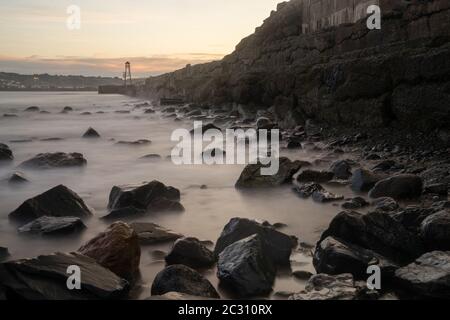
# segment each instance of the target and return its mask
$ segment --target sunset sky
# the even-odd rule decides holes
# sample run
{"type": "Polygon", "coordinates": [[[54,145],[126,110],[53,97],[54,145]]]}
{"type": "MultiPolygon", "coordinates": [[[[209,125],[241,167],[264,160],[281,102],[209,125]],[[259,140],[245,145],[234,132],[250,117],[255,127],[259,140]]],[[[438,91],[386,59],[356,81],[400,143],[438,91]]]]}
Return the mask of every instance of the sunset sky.
{"type": "Polygon", "coordinates": [[[0,71],[30,74],[36,73],[120,76],[124,61],[131,60],[134,74],[141,76],[161,73],[177,69],[189,63],[198,63],[220,59],[224,55],[232,52],[236,44],[244,37],[252,33],[276,7],[281,0],[87,0],[0,0],[0,71]],[[71,30],[67,29],[67,8],[71,5],[77,5],[81,10],[81,30],[71,30]]]}

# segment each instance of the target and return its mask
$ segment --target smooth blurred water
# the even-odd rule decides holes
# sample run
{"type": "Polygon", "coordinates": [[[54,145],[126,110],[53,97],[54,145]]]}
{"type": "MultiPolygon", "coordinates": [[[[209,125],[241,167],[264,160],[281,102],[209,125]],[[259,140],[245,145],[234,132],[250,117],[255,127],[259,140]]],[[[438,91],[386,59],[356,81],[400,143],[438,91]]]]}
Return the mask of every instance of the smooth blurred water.
{"type": "MultiPolygon", "coordinates": [[[[172,131],[181,127],[192,129],[193,121],[176,122],[171,118],[163,118],[159,112],[145,115],[143,109],[133,109],[135,104],[143,101],[118,95],[99,95],[95,93],[82,93],[62,92],[54,93],[20,92],[0,92],[0,142],[8,144],[16,157],[12,165],[0,166],[0,245],[8,247],[12,255],[11,259],[30,257],[60,251],[64,252],[77,250],[83,243],[105,229],[108,225],[98,218],[106,214],[109,192],[114,185],[118,185],[157,180],[180,189],[185,212],[180,214],[155,214],[139,220],[153,222],[188,236],[194,236],[202,240],[216,241],[226,223],[233,217],[245,217],[287,224],[283,232],[297,236],[300,241],[314,244],[332,219],[341,209],[333,204],[322,205],[297,197],[288,187],[250,192],[241,192],[235,189],[234,185],[244,167],[243,165],[206,166],[175,166],[166,158],[176,143],[169,141],[172,131]],[[14,226],[10,225],[7,215],[27,199],[42,193],[60,183],[76,191],[97,214],[87,222],[88,228],[82,235],[60,238],[24,237],[18,235],[14,226]],[[84,169],[32,170],[21,170],[32,183],[19,187],[12,187],[6,180],[21,162],[39,153],[59,151],[83,153],[89,164],[84,169]],[[142,146],[119,146],[114,143],[120,140],[134,141],[139,139],[151,139],[153,144],[142,146]],[[90,126],[101,134],[101,139],[90,140],[80,138],[90,126]],[[163,161],[151,162],[139,158],[150,153],[161,154],[163,161]],[[22,111],[33,104],[50,113],[32,113],[22,111]],[[75,111],[66,114],[60,113],[64,106],[71,106],[75,111]],[[16,113],[18,117],[3,117],[3,113],[16,113]],[[119,114],[114,111],[131,110],[131,114],[119,114]],[[48,138],[61,138],[61,141],[40,141],[48,138]],[[201,189],[200,185],[207,185],[208,189],[201,189]],[[91,115],[80,115],[84,112],[91,112],[91,115]],[[27,142],[10,142],[20,140],[27,142]]],[[[168,251],[171,245],[143,246],[141,261],[142,288],[132,293],[134,298],[148,298],[154,275],[164,268],[164,262],[154,260],[150,253],[156,249],[168,251]]],[[[300,291],[305,283],[293,279],[287,271],[280,271],[273,291],[300,291]]],[[[281,154],[293,159],[310,160],[318,159],[328,154],[324,152],[282,150],[281,154]]],[[[313,271],[310,258],[294,253],[292,268],[313,271]]],[[[204,274],[215,285],[219,284],[213,268],[204,274]]],[[[351,197],[349,189],[326,187],[331,191],[351,197]]],[[[227,298],[226,292],[220,292],[227,298]]]]}

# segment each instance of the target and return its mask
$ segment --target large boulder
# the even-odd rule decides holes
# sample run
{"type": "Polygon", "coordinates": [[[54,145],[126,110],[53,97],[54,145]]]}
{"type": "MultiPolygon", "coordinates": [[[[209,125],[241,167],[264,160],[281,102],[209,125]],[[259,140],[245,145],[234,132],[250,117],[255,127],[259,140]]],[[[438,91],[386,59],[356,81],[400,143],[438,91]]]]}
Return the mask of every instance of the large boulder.
{"type": "Polygon", "coordinates": [[[369,196],[373,198],[388,197],[394,198],[395,200],[410,199],[420,197],[423,191],[423,184],[422,179],[418,176],[410,174],[403,174],[395,176],[377,182],[373,189],[370,191],[369,196]]]}
{"type": "Polygon", "coordinates": [[[86,228],[85,224],[83,222],[80,218],[76,217],[55,217],[43,216],[19,228],[18,231],[20,233],[26,233],[48,235],[54,235],[69,234],[79,232],[86,228]]]}
{"type": "Polygon", "coordinates": [[[353,174],[351,181],[351,186],[354,191],[359,192],[366,192],[370,190],[374,187],[376,183],[382,179],[382,177],[368,170],[364,169],[357,169],[353,174]]]}
{"type": "Polygon", "coordinates": [[[141,251],[138,237],[135,231],[128,225],[122,222],[118,222],[113,224],[104,232],[100,234],[81,247],[78,251],[83,254],[96,260],[101,265],[106,268],[107,268],[119,276],[126,279],[131,280],[135,279],[139,271],[139,267],[141,251]]]}
{"type": "Polygon", "coordinates": [[[40,256],[36,258],[7,262],[0,264],[0,286],[4,287],[7,297],[13,299],[42,300],[83,300],[116,299],[123,297],[127,292],[129,288],[128,282],[107,269],[99,265],[95,260],[77,253],[66,254],[62,253],[57,253],[52,255],[40,256]],[[80,268],[81,278],[81,290],[68,290],[67,283],[68,277],[71,276],[67,273],[69,266],[76,266],[80,268]]]}
{"type": "Polygon", "coordinates": [[[173,187],[167,186],[158,181],[153,181],[151,182],[140,185],[114,186],[110,193],[108,207],[112,210],[122,210],[128,208],[132,208],[150,213],[154,212],[171,211],[183,211],[184,209],[180,202],[180,191],[173,187]]]}
{"type": "Polygon", "coordinates": [[[9,256],[9,252],[8,248],[4,247],[0,247],[0,261],[4,260],[9,256]]]}
{"type": "Polygon", "coordinates": [[[331,165],[330,170],[330,171],[334,173],[335,178],[345,180],[349,179],[352,175],[352,168],[348,160],[338,160],[331,165]]]}
{"type": "Polygon", "coordinates": [[[296,245],[292,237],[289,236],[276,230],[270,226],[266,226],[252,220],[241,218],[233,218],[224,228],[216,244],[214,251],[215,255],[217,256],[227,247],[232,244],[255,234],[259,235],[267,256],[268,256],[275,265],[289,265],[291,252],[296,245]]]}
{"type": "Polygon", "coordinates": [[[77,194],[65,186],[60,185],[49,190],[42,194],[27,200],[8,216],[11,220],[23,223],[27,223],[44,216],[57,217],[76,217],[84,219],[92,216],[91,210],[77,194]]]}
{"type": "Polygon", "coordinates": [[[425,242],[426,246],[428,250],[435,250],[450,251],[450,211],[443,210],[429,216],[423,220],[420,227],[421,235],[425,242]]]}
{"type": "Polygon", "coordinates": [[[231,290],[240,297],[253,297],[270,293],[274,282],[276,271],[275,267],[263,248],[263,241],[258,234],[254,235],[236,242],[225,248],[219,255],[217,275],[223,285],[231,290]]]}
{"type": "Polygon", "coordinates": [[[11,161],[14,159],[13,154],[11,150],[6,144],[0,143],[0,162],[5,161],[11,161]]]}
{"type": "Polygon", "coordinates": [[[82,154],[78,153],[67,153],[60,152],[56,153],[43,153],[39,154],[32,158],[24,162],[19,166],[23,168],[40,169],[65,168],[70,167],[82,167],[87,165],[87,161],[82,154]]]}
{"type": "Polygon", "coordinates": [[[334,276],[325,274],[319,274],[314,276],[309,280],[305,290],[299,293],[292,295],[288,300],[353,300],[357,299],[358,293],[352,274],[343,274],[334,276]]]}
{"type": "Polygon", "coordinates": [[[83,134],[83,138],[100,138],[100,134],[94,129],[91,127],[83,134]]]}
{"type": "Polygon", "coordinates": [[[177,233],[165,228],[153,223],[136,222],[130,224],[131,228],[137,233],[140,243],[144,245],[151,245],[161,243],[172,242],[184,236],[178,233],[177,233]]]}
{"type": "Polygon", "coordinates": [[[184,265],[173,265],[167,267],[156,275],[152,285],[151,292],[152,295],[157,296],[172,292],[177,292],[199,297],[212,298],[220,298],[218,293],[209,281],[196,271],[184,265]]]}
{"type": "Polygon", "coordinates": [[[300,173],[297,177],[297,181],[301,183],[307,183],[311,182],[320,183],[327,182],[333,179],[335,173],[328,171],[327,171],[305,170],[300,173]]]}
{"type": "Polygon", "coordinates": [[[450,252],[435,251],[427,253],[419,258],[414,262],[396,271],[396,277],[406,288],[410,289],[423,296],[434,298],[448,299],[450,295],[450,252]]]}
{"type": "Polygon", "coordinates": [[[256,164],[251,164],[247,165],[241,174],[236,184],[236,188],[256,188],[275,187],[280,186],[284,184],[292,182],[292,178],[300,169],[302,165],[302,161],[292,161],[289,159],[282,156],[279,160],[279,170],[276,174],[272,175],[261,175],[261,169],[264,168],[264,165],[260,163],[256,164]]]}
{"type": "Polygon", "coordinates": [[[185,237],[177,240],[174,244],[170,252],[165,258],[168,265],[181,264],[195,269],[202,268],[207,268],[212,266],[215,262],[214,253],[205,246],[202,242],[195,238],[189,237],[185,237]]]}

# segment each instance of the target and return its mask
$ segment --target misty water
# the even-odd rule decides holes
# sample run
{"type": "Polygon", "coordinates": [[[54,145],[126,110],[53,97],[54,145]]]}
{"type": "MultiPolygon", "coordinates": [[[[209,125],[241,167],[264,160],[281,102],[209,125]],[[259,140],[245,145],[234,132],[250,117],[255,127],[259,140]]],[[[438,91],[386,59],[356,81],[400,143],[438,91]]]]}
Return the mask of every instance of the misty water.
{"type": "MultiPolygon", "coordinates": [[[[0,245],[9,248],[11,259],[26,258],[58,251],[65,252],[75,251],[84,243],[105,229],[109,223],[99,219],[106,214],[109,192],[114,185],[132,184],[147,181],[158,180],[181,190],[181,202],[186,209],[185,213],[171,214],[152,214],[137,221],[153,222],[177,232],[204,240],[216,241],[227,222],[234,217],[245,217],[273,223],[283,223],[288,225],[280,231],[297,236],[300,242],[315,244],[330,221],[340,210],[339,206],[331,204],[322,205],[300,198],[294,194],[289,186],[275,189],[246,192],[236,190],[234,185],[243,169],[244,165],[217,165],[175,166],[167,157],[176,143],[169,141],[172,131],[181,127],[192,129],[193,121],[175,122],[173,118],[164,118],[161,113],[147,114],[141,109],[135,109],[134,105],[144,100],[115,95],[99,95],[93,92],[85,93],[60,92],[56,93],[25,92],[0,92],[0,142],[8,144],[14,153],[15,161],[9,165],[0,166],[0,245]],[[28,198],[38,195],[59,184],[63,184],[78,193],[95,212],[94,217],[86,221],[87,229],[79,235],[53,238],[22,236],[8,220],[8,214],[28,198]],[[8,184],[7,180],[21,162],[43,152],[78,152],[83,154],[89,163],[84,169],[21,170],[31,182],[20,187],[8,184]],[[114,143],[120,140],[133,141],[139,139],[150,139],[153,143],[143,146],[119,146],[114,143]],[[101,134],[101,139],[81,139],[82,135],[91,126],[101,134]],[[139,159],[146,154],[161,154],[162,161],[152,161],[139,159]],[[30,106],[36,106],[50,113],[30,113],[23,110],[30,106]],[[75,108],[73,112],[65,114],[60,112],[66,105],[75,108]],[[19,117],[3,117],[2,114],[16,113],[19,117]],[[129,114],[115,112],[129,109],[129,114]],[[45,140],[50,138],[59,138],[63,140],[45,140]],[[201,189],[200,185],[206,185],[208,189],[201,189]],[[81,115],[89,111],[91,115],[81,115]]],[[[164,268],[164,262],[152,257],[152,250],[170,250],[170,244],[142,247],[140,272],[142,285],[132,292],[132,298],[145,298],[150,296],[150,289],[154,276],[164,268]]],[[[311,262],[312,258],[297,251],[292,256],[292,270],[280,270],[273,291],[301,291],[306,283],[292,278],[291,271],[300,270],[314,271],[311,262]]],[[[281,150],[281,154],[291,158],[311,161],[325,157],[328,153],[307,149],[296,151],[281,150]]],[[[218,281],[215,268],[202,273],[218,288],[218,281]]],[[[326,186],[330,191],[350,197],[351,193],[348,188],[326,186]]],[[[224,298],[231,298],[225,291],[217,288],[224,298]]]]}

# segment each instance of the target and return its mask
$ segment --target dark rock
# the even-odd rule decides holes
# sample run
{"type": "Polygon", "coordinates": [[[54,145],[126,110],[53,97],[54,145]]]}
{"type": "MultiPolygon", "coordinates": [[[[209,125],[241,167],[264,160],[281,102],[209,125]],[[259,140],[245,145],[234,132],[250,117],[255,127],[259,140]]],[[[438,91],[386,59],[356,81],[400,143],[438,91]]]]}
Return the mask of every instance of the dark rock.
{"type": "Polygon", "coordinates": [[[186,112],[186,117],[189,117],[202,115],[202,111],[198,109],[197,110],[193,110],[187,113],[186,112]]]}
{"type": "Polygon", "coordinates": [[[302,143],[300,141],[296,140],[290,139],[287,144],[287,146],[286,144],[287,149],[302,149],[302,143]]]}
{"type": "Polygon", "coordinates": [[[176,112],[176,109],[173,107],[168,107],[164,109],[161,111],[164,113],[172,113],[176,112]]]}
{"type": "Polygon", "coordinates": [[[133,207],[125,207],[123,208],[113,209],[106,215],[102,217],[102,219],[112,221],[117,221],[138,218],[145,216],[146,212],[146,210],[140,209],[133,207]]]}
{"type": "Polygon", "coordinates": [[[338,179],[346,180],[350,178],[352,176],[351,167],[350,163],[346,160],[340,160],[333,163],[330,168],[330,171],[334,173],[334,177],[338,179]]]}
{"type": "Polygon", "coordinates": [[[268,130],[273,129],[275,125],[274,124],[269,118],[265,117],[259,117],[256,122],[256,126],[258,130],[268,130]]]}
{"type": "Polygon", "coordinates": [[[116,210],[126,208],[135,208],[147,212],[178,211],[176,212],[183,211],[184,209],[180,202],[180,191],[175,188],[165,186],[163,183],[156,181],[140,185],[116,186],[113,187],[110,194],[108,207],[113,210],[116,210]]]}
{"type": "Polygon", "coordinates": [[[119,141],[115,144],[117,145],[134,146],[143,146],[148,145],[152,143],[150,140],[146,139],[139,139],[141,140],[131,141],[119,141]]]}
{"type": "Polygon", "coordinates": [[[369,196],[373,198],[390,197],[398,200],[405,199],[410,199],[420,197],[422,193],[423,189],[423,184],[422,180],[419,176],[408,174],[403,174],[395,176],[377,182],[373,189],[370,191],[369,196]]]}
{"type": "Polygon", "coordinates": [[[266,294],[272,291],[272,286],[275,278],[276,270],[270,258],[266,254],[264,247],[263,241],[257,233],[249,237],[233,243],[227,247],[219,254],[217,275],[223,285],[230,289],[240,297],[252,297],[266,294]]]}
{"type": "Polygon", "coordinates": [[[366,160],[380,160],[381,158],[381,156],[377,154],[372,153],[372,154],[367,155],[365,159],[366,160]]]}
{"type": "Polygon", "coordinates": [[[20,233],[29,233],[47,235],[52,235],[69,234],[79,232],[86,228],[85,224],[84,224],[80,218],[76,217],[53,217],[43,216],[19,228],[18,231],[20,233]]]}
{"type": "Polygon", "coordinates": [[[394,211],[398,209],[399,208],[399,204],[393,199],[388,197],[383,197],[381,198],[376,199],[372,202],[372,206],[373,204],[377,210],[386,211],[394,211]]]}
{"type": "Polygon", "coordinates": [[[322,130],[322,128],[320,127],[310,119],[308,119],[305,124],[305,131],[308,136],[316,136],[321,134],[322,130]]]}
{"type": "Polygon", "coordinates": [[[296,271],[292,273],[292,276],[296,278],[296,279],[303,280],[308,280],[314,275],[310,272],[306,271],[296,271]]]}
{"type": "Polygon", "coordinates": [[[396,166],[396,162],[392,160],[387,160],[383,161],[372,168],[373,171],[387,171],[396,166]]]}
{"type": "Polygon", "coordinates": [[[279,168],[278,172],[274,175],[261,175],[261,169],[266,167],[260,163],[258,164],[251,164],[247,165],[241,174],[236,184],[236,188],[257,188],[276,187],[291,182],[294,174],[301,168],[302,164],[300,161],[292,161],[289,159],[283,157],[279,159],[279,168]]]}
{"type": "Polygon", "coordinates": [[[62,113],[68,113],[74,111],[72,107],[68,106],[65,106],[61,112],[62,113]]]}
{"type": "Polygon", "coordinates": [[[316,183],[312,182],[311,183],[307,183],[296,185],[293,189],[300,197],[304,198],[308,198],[314,194],[316,192],[320,191],[324,191],[324,188],[320,185],[316,183]]]}
{"type": "Polygon", "coordinates": [[[16,172],[12,174],[8,180],[9,183],[12,184],[21,184],[29,182],[29,180],[25,177],[23,173],[19,172],[16,172]]]}
{"type": "Polygon", "coordinates": [[[448,299],[450,292],[450,252],[433,251],[425,254],[416,260],[415,262],[396,271],[396,276],[404,287],[412,290],[421,295],[426,297],[448,299]]]}
{"type": "Polygon", "coordinates": [[[40,108],[36,106],[31,106],[27,108],[23,111],[28,112],[39,112],[40,110],[40,108]]]}
{"type": "Polygon", "coordinates": [[[16,114],[3,114],[3,117],[8,118],[15,118],[19,116],[16,114]]]}
{"type": "Polygon", "coordinates": [[[305,170],[300,173],[297,177],[297,181],[301,183],[313,182],[320,183],[327,182],[333,179],[334,175],[334,173],[333,172],[325,171],[305,170]]]}
{"type": "Polygon", "coordinates": [[[0,247],[0,261],[2,261],[6,259],[10,255],[8,249],[9,248],[4,247],[0,247]]]}
{"type": "Polygon", "coordinates": [[[94,129],[91,127],[84,133],[83,138],[100,138],[100,134],[94,129]]]}
{"type": "Polygon", "coordinates": [[[325,274],[319,274],[313,276],[309,281],[304,291],[295,294],[288,299],[291,300],[314,300],[312,301],[321,300],[355,300],[357,297],[357,289],[353,278],[351,274],[343,274],[334,276],[325,274]]]}
{"type": "Polygon", "coordinates": [[[431,215],[424,219],[420,226],[420,230],[425,243],[428,250],[435,250],[450,251],[450,212],[445,210],[444,210],[431,215]]]}
{"type": "Polygon", "coordinates": [[[168,265],[181,264],[195,269],[202,268],[207,268],[211,266],[215,263],[215,258],[213,252],[211,251],[197,239],[189,237],[190,238],[181,238],[176,241],[175,242],[171,250],[165,259],[168,265]]]}
{"type": "Polygon", "coordinates": [[[343,200],[344,198],[343,196],[337,195],[334,194],[325,190],[320,190],[322,191],[315,191],[312,195],[313,200],[320,203],[327,203],[335,201],[343,200]]]}
{"type": "Polygon", "coordinates": [[[52,255],[42,256],[32,259],[12,261],[0,264],[0,285],[5,288],[7,298],[33,300],[79,300],[118,299],[126,295],[130,286],[127,281],[120,278],[112,272],[96,263],[95,260],[77,253],[66,254],[62,253],[57,253],[52,255]],[[68,290],[66,284],[68,276],[67,271],[70,266],[79,266],[81,274],[81,290],[68,290]]]}
{"type": "Polygon", "coordinates": [[[167,229],[155,224],[151,223],[146,223],[136,222],[131,224],[131,227],[134,229],[138,236],[140,243],[146,245],[150,245],[160,243],[168,242],[172,242],[184,236],[167,229]]]}
{"type": "Polygon", "coordinates": [[[217,257],[226,247],[232,244],[255,234],[259,235],[264,247],[266,250],[266,255],[273,261],[275,265],[289,265],[289,261],[292,249],[295,247],[295,243],[291,237],[274,229],[275,228],[264,226],[256,221],[240,218],[234,218],[225,226],[221,235],[217,241],[214,252],[217,257]]]}
{"type": "Polygon", "coordinates": [[[368,191],[374,187],[376,183],[382,179],[382,177],[377,175],[370,171],[365,169],[357,169],[353,174],[351,182],[351,186],[354,191],[359,192],[364,192],[368,191]]]}
{"type": "Polygon", "coordinates": [[[141,252],[137,233],[127,224],[122,222],[116,222],[109,227],[106,231],[100,234],[81,247],[78,251],[84,255],[95,259],[99,264],[115,273],[119,276],[126,279],[131,280],[135,279],[139,271],[140,256],[141,252]]]}
{"type": "Polygon", "coordinates": [[[40,141],[47,142],[59,141],[63,141],[65,139],[57,137],[56,137],[52,137],[50,138],[46,138],[40,139],[40,141]]]}
{"type": "Polygon", "coordinates": [[[140,158],[140,159],[153,161],[157,161],[162,160],[162,159],[161,155],[157,154],[150,154],[146,155],[140,158]]]}
{"type": "Polygon", "coordinates": [[[116,111],[115,112],[115,113],[120,114],[128,114],[132,113],[128,110],[118,110],[116,111]]]}
{"type": "Polygon", "coordinates": [[[83,112],[81,113],[79,114],[81,115],[85,115],[83,116],[92,115],[92,113],[90,112],[83,112]]]}
{"type": "Polygon", "coordinates": [[[14,159],[13,154],[11,150],[6,144],[0,143],[0,162],[5,161],[11,161],[14,159]]]}
{"type": "Polygon", "coordinates": [[[201,133],[203,134],[209,130],[217,130],[221,131],[221,129],[213,124],[211,123],[203,125],[202,126],[201,128],[196,128],[191,130],[190,133],[193,135],[196,129],[201,129],[201,133]]]}
{"type": "Polygon", "coordinates": [[[156,296],[152,296],[144,300],[157,301],[198,301],[219,300],[217,299],[209,298],[197,296],[190,295],[182,293],[176,292],[170,292],[165,294],[156,296]]]}
{"type": "Polygon", "coordinates": [[[14,211],[8,215],[11,220],[23,223],[27,223],[44,216],[57,217],[70,217],[87,218],[92,216],[92,212],[80,197],[75,192],[62,185],[60,185],[49,190],[44,193],[26,201],[14,211]]]}
{"type": "Polygon", "coordinates": [[[206,279],[198,272],[184,265],[173,265],[167,267],[157,274],[152,285],[151,292],[152,295],[163,295],[172,292],[177,292],[195,296],[210,298],[220,298],[219,295],[210,282],[206,279]]]}
{"type": "Polygon", "coordinates": [[[363,208],[369,205],[369,204],[364,198],[360,197],[356,197],[354,198],[353,198],[343,204],[342,203],[342,208],[346,209],[347,210],[353,210],[363,208]]]}
{"type": "Polygon", "coordinates": [[[449,185],[446,183],[436,183],[438,184],[434,184],[426,186],[424,190],[424,193],[429,194],[436,194],[442,196],[446,196],[448,195],[449,185]]]}
{"type": "Polygon", "coordinates": [[[156,112],[154,109],[150,108],[146,109],[145,109],[144,113],[147,114],[152,114],[156,112]]]}
{"type": "Polygon", "coordinates": [[[69,167],[81,167],[87,165],[87,161],[82,154],[78,153],[65,153],[60,152],[56,153],[49,153],[39,154],[32,158],[22,163],[20,167],[26,168],[39,169],[64,168],[69,167]]]}

